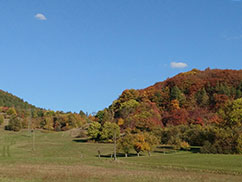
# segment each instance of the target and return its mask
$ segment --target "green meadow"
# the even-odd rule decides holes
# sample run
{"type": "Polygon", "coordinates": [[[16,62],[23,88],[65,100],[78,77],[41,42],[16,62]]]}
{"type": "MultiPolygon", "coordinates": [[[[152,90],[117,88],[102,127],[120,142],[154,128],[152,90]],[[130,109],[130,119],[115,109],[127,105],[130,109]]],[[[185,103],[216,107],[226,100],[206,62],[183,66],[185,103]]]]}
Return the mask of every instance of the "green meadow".
{"type": "Polygon", "coordinates": [[[65,182],[100,181],[107,182],[124,181],[131,182],[159,181],[170,182],[175,181],[188,182],[190,181],[203,182],[229,181],[242,182],[242,155],[198,154],[196,150],[188,151],[173,151],[169,149],[164,149],[159,145],[150,157],[145,153],[142,153],[141,157],[137,157],[133,151],[126,159],[122,154],[118,154],[118,160],[114,161],[111,157],[113,146],[112,144],[89,143],[84,140],[71,137],[71,131],[63,132],[52,132],[36,131],[33,138],[33,133],[27,131],[15,132],[8,132],[2,130],[0,136],[0,182],[65,182]],[[98,149],[101,153],[101,158],[98,157],[98,149]]]}

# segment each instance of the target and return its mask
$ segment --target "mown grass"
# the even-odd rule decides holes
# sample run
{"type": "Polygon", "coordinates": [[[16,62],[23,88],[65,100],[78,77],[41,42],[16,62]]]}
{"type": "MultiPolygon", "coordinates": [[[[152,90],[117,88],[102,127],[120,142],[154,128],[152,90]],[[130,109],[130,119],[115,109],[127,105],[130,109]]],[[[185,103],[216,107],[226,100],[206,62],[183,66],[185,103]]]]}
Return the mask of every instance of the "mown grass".
{"type": "Polygon", "coordinates": [[[127,158],[121,157],[115,162],[110,158],[113,148],[113,144],[106,144],[86,143],[81,140],[76,140],[71,137],[69,132],[49,133],[44,133],[38,130],[35,134],[35,143],[33,151],[33,141],[32,134],[27,131],[22,131],[17,133],[4,131],[0,131],[0,182],[50,182],[62,182],[103,181],[107,182],[124,181],[131,182],[146,181],[202,181],[229,181],[242,182],[242,155],[227,155],[201,154],[182,151],[168,154],[162,154],[158,148],[149,158],[144,152],[140,158],[133,155],[127,158]],[[10,157],[6,153],[4,158],[2,150],[4,145],[10,145],[10,157]],[[97,156],[97,150],[101,151],[102,156],[99,160],[97,156]]]}

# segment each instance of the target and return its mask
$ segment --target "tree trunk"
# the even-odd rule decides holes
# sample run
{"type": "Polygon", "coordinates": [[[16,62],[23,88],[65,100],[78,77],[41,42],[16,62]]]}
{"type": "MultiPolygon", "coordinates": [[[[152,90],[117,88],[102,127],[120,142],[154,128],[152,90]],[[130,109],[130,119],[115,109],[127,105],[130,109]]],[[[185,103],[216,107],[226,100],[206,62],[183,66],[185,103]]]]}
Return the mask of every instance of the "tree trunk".
{"type": "Polygon", "coordinates": [[[128,156],[128,154],[126,152],[125,155],[126,159],[128,156]]]}
{"type": "Polygon", "coordinates": [[[114,132],[114,160],[118,159],[117,158],[116,153],[116,146],[117,140],[116,133],[116,129],[114,132]]]}
{"type": "Polygon", "coordinates": [[[101,156],[101,151],[99,149],[98,151],[98,156],[99,160],[101,156]]]}
{"type": "Polygon", "coordinates": [[[140,155],[138,151],[137,155],[139,158],[140,155]]]}
{"type": "Polygon", "coordinates": [[[34,153],[35,149],[35,130],[32,130],[32,150],[34,153]]]}
{"type": "Polygon", "coordinates": [[[151,154],[150,151],[148,151],[148,155],[150,158],[151,154]]]}

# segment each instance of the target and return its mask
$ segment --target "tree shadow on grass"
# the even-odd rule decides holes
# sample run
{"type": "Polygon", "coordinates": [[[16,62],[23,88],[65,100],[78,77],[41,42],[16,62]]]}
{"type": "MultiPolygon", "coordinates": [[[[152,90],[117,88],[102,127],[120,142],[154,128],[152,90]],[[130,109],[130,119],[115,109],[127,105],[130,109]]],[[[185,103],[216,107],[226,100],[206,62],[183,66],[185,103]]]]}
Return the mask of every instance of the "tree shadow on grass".
{"type": "Polygon", "coordinates": [[[170,154],[178,152],[180,150],[176,150],[172,147],[174,146],[157,146],[157,148],[155,149],[158,149],[153,152],[155,153],[170,154]]]}
{"type": "Polygon", "coordinates": [[[158,149],[173,149],[173,146],[157,146],[158,149]]]}
{"type": "MultiPolygon", "coordinates": [[[[113,158],[113,154],[102,154],[101,153],[100,158],[113,158]]],[[[117,153],[116,157],[117,155],[117,158],[125,158],[125,154],[119,153],[117,153]]],[[[131,153],[132,154],[128,154],[128,157],[137,157],[137,154],[131,153]]],[[[140,156],[145,156],[141,154],[140,154],[140,156]]],[[[100,156],[96,155],[94,156],[98,157],[100,156]]]]}
{"type": "Polygon", "coordinates": [[[152,152],[156,153],[167,154],[171,154],[179,152],[179,149],[178,151],[174,150],[156,150],[152,152]]]}
{"type": "Polygon", "coordinates": [[[200,147],[194,146],[193,145],[190,149],[186,150],[182,149],[177,149],[177,150],[175,149],[171,146],[159,146],[158,145],[157,150],[153,151],[156,153],[160,153],[167,154],[176,153],[182,151],[188,151],[192,153],[200,153],[200,147]]]}
{"type": "Polygon", "coordinates": [[[73,142],[82,143],[87,143],[88,141],[88,139],[82,139],[84,138],[80,139],[76,139],[72,140],[73,142]]]}
{"type": "Polygon", "coordinates": [[[191,147],[190,152],[195,153],[200,153],[200,147],[191,147]]]}

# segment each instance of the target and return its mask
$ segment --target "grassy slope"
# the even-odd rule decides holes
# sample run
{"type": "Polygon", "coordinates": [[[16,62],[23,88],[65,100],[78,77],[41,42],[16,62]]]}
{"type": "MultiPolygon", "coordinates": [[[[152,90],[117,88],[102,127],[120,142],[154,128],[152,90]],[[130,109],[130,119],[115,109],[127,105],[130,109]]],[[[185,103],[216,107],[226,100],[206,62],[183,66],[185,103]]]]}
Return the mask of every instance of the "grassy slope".
{"type": "Polygon", "coordinates": [[[10,147],[10,157],[0,157],[0,181],[9,182],[36,182],[40,181],[51,182],[55,181],[62,182],[97,181],[133,181],[185,181],[241,181],[242,177],[242,155],[205,155],[186,152],[179,152],[171,154],[162,154],[157,152],[152,154],[152,157],[143,156],[139,158],[136,157],[122,158],[115,162],[108,157],[112,150],[112,145],[108,144],[97,144],[77,142],[73,142],[68,132],[54,133],[41,133],[39,130],[36,134],[36,139],[35,152],[32,151],[32,138],[30,133],[26,132],[15,133],[3,131],[0,131],[0,141],[2,145],[0,151],[2,151],[3,145],[13,143],[10,147]],[[105,157],[98,159],[96,156],[98,149],[105,157]]]}

